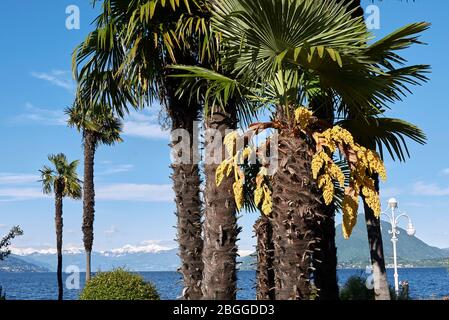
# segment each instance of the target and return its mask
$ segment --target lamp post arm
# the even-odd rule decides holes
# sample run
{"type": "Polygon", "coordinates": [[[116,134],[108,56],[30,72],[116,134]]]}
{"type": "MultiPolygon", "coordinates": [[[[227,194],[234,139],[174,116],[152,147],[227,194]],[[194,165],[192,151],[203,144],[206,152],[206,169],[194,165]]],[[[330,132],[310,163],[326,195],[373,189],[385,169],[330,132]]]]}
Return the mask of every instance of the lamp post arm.
{"type": "Polygon", "coordinates": [[[382,215],[386,216],[391,224],[392,224],[393,220],[391,215],[385,212],[381,212],[381,216],[382,215]]]}
{"type": "Polygon", "coordinates": [[[399,219],[399,218],[403,217],[407,218],[409,223],[411,223],[411,219],[407,214],[403,213],[402,213],[396,217],[396,224],[398,223],[399,219]]]}

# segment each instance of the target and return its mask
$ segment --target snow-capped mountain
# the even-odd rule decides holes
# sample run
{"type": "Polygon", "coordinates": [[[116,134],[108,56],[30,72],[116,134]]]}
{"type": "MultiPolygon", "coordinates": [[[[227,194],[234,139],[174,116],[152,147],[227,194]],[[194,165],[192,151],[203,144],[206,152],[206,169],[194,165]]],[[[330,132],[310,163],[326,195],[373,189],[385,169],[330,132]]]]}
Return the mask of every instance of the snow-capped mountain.
{"type": "MultiPolygon", "coordinates": [[[[128,244],[122,247],[109,250],[99,251],[92,252],[92,270],[108,270],[119,267],[123,267],[133,271],[175,271],[179,265],[179,259],[177,255],[177,250],[155,241],[147,241],[135,246],[128,244]]],[[[41,266],[52,271],[56,270],[56,265],[57,261],[55,248],[25,248],[11,247],[12,255],[26,262],[41,266]]],[[[84,248],[80,247],[63,247],[63,267],[72,266],[77,266],[82,271],[84,271],[85,265],[85,257],[84,248]]]]}
{"type": "MultiPolygon", "coordinates": [[[[176,271],[180,264],[177,249],[156,241],[147,241],[135,246],[129,244],[122,247],[109,250],[99,251],[92,252],[92,271],[106,271],[114,268],[123,267],[131,271],[176,271]]],[[[55,271],[57,262],[56,249],[52,248],[22,248],[12,247],[12,257],[19,258],[28,263],[42,267],[51,271],[55,271]]],[[[63,250],[63,270],[69,266],[77,266],[81,272],[85,270],[85,257],[84,248],[76,247],[65,247],[63,250]]],[[[243,250],[239,253],[242,257],[252,253],[248,250],[243,250]]]]}
{"type": "MultiPolygon", "coordinates": [[[[10,249],[13,255],[19,256],[40,255],[54,255],[57,253],[56,248],[44,248],[40,249],[34,248],[18,248],[14,247],[10,249]]],[[[79,254],[83,253],[83,249],[74,247],[70,247],[68,248],[64,248],[63,253],[66,254],[79,254]]]]}

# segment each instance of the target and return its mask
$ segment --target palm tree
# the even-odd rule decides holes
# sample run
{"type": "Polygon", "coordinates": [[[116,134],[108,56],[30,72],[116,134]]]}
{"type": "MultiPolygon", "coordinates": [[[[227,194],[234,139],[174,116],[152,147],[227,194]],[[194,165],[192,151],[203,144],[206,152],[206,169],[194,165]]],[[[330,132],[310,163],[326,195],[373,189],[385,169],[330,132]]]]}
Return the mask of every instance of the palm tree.
{"type": "MultiPolygon", "coordinates": [[[[122,71],[137,90],[140,99],[149,102],[154,98],[159,99],[166,109],[171,121],[173,130],[183,128],[188,130],[191,140],[198,139],[194,135],[193,122],[200,118],[201,102],[186,95],[175,94],[182,81],[173,77],[177,72],[164,68],[171,63],[196,65],[201,64],[211,67],[217,66],[216,49],[217,37],[210,31],[210,22],[209,1],[196,1],[172,2],[170,7],[164,2],[145,1],[133,2],[131,6],[123,10],[123,1],[107,1],[106,12],[99,21],[113,21],[123,27],[120,32],[123,36],[123,42],[127,48],[128,54],[122,71]]],[[[205,171],[206,184],[205,193],[204,250],[201,235],[201,225],[202,209],[199,194],[200,181],[197,163],[182,164],[174,163],[172,176],[176,196],[178,224],[178,239],[182,264],[180,271],[183,275],[185,287],[183,297],[189,299],[197,299],[201,297],[208,299],[236,299],[236,274],[237,238],[239,230],[237,226],[236,209],[233,200],[233,181],[226,178],[219,189],[215,184],[215,173],[218,165],[206,160],[205,171]]],[[[225,130],[236,129],[238,100],[220,108],[205,108],[204,112],[206,129],[218,130],[224,139],[225,130]]],[[[206,139],[206,150],[210,141],[206,139]]],[[[198,151],[192,148],[192,154],[198,151]]]]}
{"type": "MultiPolygon", "coordinates": [[[[83,101],[88,101],[92,104],[110,105],[120,117],[127,112],[127,101],[135,107],[142,108],[157,98],[164,107],[170,119],[172,129],[186,129],[189,133],[191,151],[188,163],[172,163],[172,177],[176,200],[178,240],[180,247],[181,266],[179,270],[183,277],[184,283],[183,298],[188,299],[201,299],[201,283],[203,266],[202,257],[203,242],[201,236],[202,220],[202,204],[200,196],[201,181],[198,164],[194,160],[198,151],[194,147],[195,133],[194,122],[200,119],[200,104],[186,97],[177,97],[176,92],[181,80],[169,77],[171,72],[164,67],[172,63],[196,64],[198,60],[197,53],[181,45],[177,35],[178,21],[186,14],[197,8],[193,4],[189,7],[189,1],[180,2],[169,2],[113,0],[105,0],[102,12],[96,21],[97,27],[77,49],[74,55],[74,69],[81,80],[80,86],[90,88],[83,97],[83,101]]],[[[193,37],[189,37],[184,43],[191,42],[194,47],[193,37]]],[[[180,142],[176,140],[171,143],[175,145],[180,142]]]]}
{"type": "MultiPolygon", "coordinates": [[[[308,0],[286,1],[259,1],[256,5],[250,0],[229,1],[214,4],[214,27],[222,31],[223,43],[223,65],[232,76],[226,76],[204,68],[180,66],[174,68],[189,71],[183,76],[205,79],[209,85],[209,94],[225,100],[236,95],[246,95],[249,99],[256,100],[275,109],[273,120],[269,125],[279,129],[278,145],[280,166],[272,179],[272,197],[273,203],[271,221],[273,226],[274,260],[277,299],[308,299],[311,293],[310,274],[313,269],[312,261],[319,235],[317,223],[322,216],[321,195],[311,175],[311,157],[313,146],[308,138],[298,133],[293,116],[295,109],[314,98],[306,95],[313,83],[332,100],[333,112],[358,114],[362,117],[369,110],[378,109],[387,103],[396,100],[403,87],[427,69],[424,65],[395,69],[376,65],[384,55],[393,56],[392,52],[400,47],[387,36],[382,43],[386,46],[367,46],[368,34],[362,19],[353,19],[345,7],[331,0],[313,1],[308,0]]],[[[414,24],[400,30],[402,44],[411,45],[417,39],[410,36],[427,28],[427,24],[414,24]]]]}
{"type": "Polygon", "coordinates": [[[93,228],[95,212],[94,166],[95,152],[99,144],[112,145],[117,142],[122,142],[120,135],[122,129],[122,125],[119,119],[114,116],[110,108],[84,108],[79,103],[66,110],[66,114],[69,116],[68,123],[69,127],[75,127],[78,131],[82,131],[84,154],[84,173],[83,196],[83,223],[82,227],[83,235],[83,240],[86,253],[86,282],[90,281],[91,271],[91,257],[94,235],[93,228]]]}
{"type": "MultiPolygon", "coordinates": [[[[371,114],[366,114],[367,119],[358,121],[354,127],[353,121],[348,121],[353,125],[347,126],[347,121],[338,121],[337,124],[342,126],[349,130],[360,144],[370,149],[377,150],[382,154],[382,144],[387,145],[390,155],[394,158],[394,153],[403,162],[405,153],[403,149],[407,152],[404,137],[408,137],[420,143],[424,142],[424,134],[416,127],[399,119],[384,118],[379,114],[375,116],[371,114]]],[[[314,278],[315,285],[319,290],[318,299],[338,299],[338,290],[336,272],[337,256],[335,242],[335,225],[334,218],[336,209],[334,205],[330,206],[323,206],[324,219],[322,221],[320,239],[318,243],[319,250],[314,256],[315,265],[314,278]]],[[[373,210],[367,205],[365,197],[361,196],[364,204],[371,259],[376,280],[375,297],[379,300],[390,300],[390,295],[386,275],[380,224],[380,219],[375,217],[373,210]]],[[[345,5],[354,19],[363,18],[363,10],[360,5],[360,1],[346,0],[338,0],[345,5]]],[[[331,109],[326,111],[318,109],[315,116],[334,121],[334,116],[331,109]]],[[[388,69],[392,66],[388,63],[384,63],[382,59],[388,56],[374,57],[373,61],[388,69]]],[[[395,62],[402,66],[405,61],[400,56],[398,60],[391,59],[391,63],[395,62]]],[[[374,173],[373,178],[378,192],[379,176],[374,173]]],[[[425,81],[427,78],[416,75],[415,80],[425,81]]],[[[405,43],[412,44],[417,39],[408,39],[405,43]]],[[[394,39],[399,33],[390,35],[390,41],[394,39]]],[[[411,80],[409,84],[417,85],[419,81],[411,80]]],[[[410,90],[397,91],[403,95],[410,90]]],[[[346,117],[352,117],[349,113],[346,117]]]]}
{"type": "Polygon", "coordinates": [[[263,215],[255,222],[254,229],[257,239],[257,267],[256,296],[257,300],[275,300],[275,275],[273,265],[273,253],[274,249],[273,236],[273,229],[270,220],[267,216],[263,215]]]}
{"type": "Polygon", "coordinates": [[[53,167],[44,166],[39,172],[41,173],[41,180],[44,194],[49,194],[53,193],[55,197],[55,221],[56,233],[57,255],[57,269],[58,291],[58,301],[63,299],[62,261],[63,224],[63,198],[68,197],[74,199],[81,199],[81,183],[76,172],[79,161],[77,160],[69,162],[64,154],[60,153],[61,154],[51,155],[47,159],[52,163],[53,167]]]}
{"type": "MultiPolygon", "coordinates": [[[[355,139],[362,145],[373,149],[377,149],[382,156],[384,154],[385,148],[393,160],[405,161],[409,154],[405,138],[407,138],[420,144],[426,143],[426,137],[422,130],[414,125],[402,120],[398,119],[382,117],[378,114],[374,114],[363,121],[359,119],[348,119],[340,122],[341,125],[351,131],[355,139]]],[[[375,284],[374,290],[376,300],[390,300],[390,295],[389,286],[387,281],[383,248],[382,237],[380,226],[380,219],[375,216],[373,210],[369,208],[364,197],[362,197],[364,204],[365,220],[367,228],[369,249],[375,284]]],[[[373,175],[376,187],[379,191],[379,176],[373,175]]]]}
{"type": "MultiPolygon", "coordinates": [[[[407,137],[421,144],[425,143],[425,135],[420,129],[413,125],[400,119],[378,118],[378,114],[368,116],[368,121],[358,121],[353,119],[343,121],[342,126],[346,127],[353,134],[355,139],[361,144],[370,149],[377,149],[383,155],[383,147],[387,149],[393,160],[396,158],[404,162],[409,155],[407,147],[404,137],[407,137]]],[[[375,296],[376,300],[390,300],[390,295],[389,286],[387,280],[380,223],[380,219],[375,217],[374,213],[367,204],[364,197],[362,197],[364,205],[365,219],[367,230],[369,247],[375,282],[375,296]]],[[[387,68],[391,68],[391,63],[397,63],[402,66],[406,61],[396,55],[397,61],[394,57],[387,54],[379,57],[378,62],[387,68]]],[[[353,18],[358,18],[363,17],[363,9],[361,8],[360,1],[344,0],[342,1],[348,5],[350,9],[356,9],[352,12],[353,18]]],[[[379,192],[379,179],[378,175],[373,175],[376,187],[379,192]]],[[[398,41],[398,33],[390,35],[390,41],[398,41]]],[[[424,81],[428,79],[424,77],[419,77],[416,79],[424,81]]],[[[407,89],[402,92],[403,96],[407,92],[411,92],[407,89]]],[[[383,46],[380,41],[376,47],[383,46]]],[[[419,84],[415,80],[411,84],[419,84]]],[[[409,39],[413,42],[417,39],[409,39]]],[[[348,115],[350,119],[353,116],[348,115]]]]}
{"type": "MultiPolygon", "coordinates": [[[[322,200],[320,220],[316,227],[317,237],[316,249],[313,258],[313,264],[315,269],[313,273],[314,285],[317,289],[317,299],[322,300],[339,300],[339,291],[337,275],[337,249],[335,241],[335,214],[337,207],[334,203],[327,205],[322,200]]],[[[315,97],[311,104],[311,108],[314,112],[315,116],[331,123],[335,123],[334,106],[328,102],[319,97],[315,97]]],[[[353,18],[358,18],[363,17],[363,10],[360,5],[360,0],[338,0],[337,3],[342,3],[346,8],[347,12],[351,12],[353,18]]]]}

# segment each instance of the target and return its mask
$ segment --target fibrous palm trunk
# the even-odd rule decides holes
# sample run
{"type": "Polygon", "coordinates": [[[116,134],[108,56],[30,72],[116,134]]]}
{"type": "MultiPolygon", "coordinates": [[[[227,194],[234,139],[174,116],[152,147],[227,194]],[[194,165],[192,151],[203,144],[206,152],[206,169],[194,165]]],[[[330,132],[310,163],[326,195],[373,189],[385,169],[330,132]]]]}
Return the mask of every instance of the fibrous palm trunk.
{"type": "MultiPolygon", "coordinates": [[[[376,218],[373,211],[369,208],[362,195],[363,203],[364,201],[365,218],[368,234],[368,240],[370,251],[370,256],[372,265],[375,284],[375,300],[390,300],[390,294],[386,274],[385,264],[381,231],[380,226],[380,219],[376,218]]],[[[351,16],[363,18],[363,11],[360,0],[339,0],[341,1],[345,1],[346,4],[350,3],[350,9],[356,9],[351,16]]],[[[379,191],[379,178],[377,175],[373,177],[375,181],[377,191],[379,191]]],[[[375,144],[371,146],[366,146],[375,151],[375,144]]]]}
{"type": "MultiPolygon", "coordinates": [[[[273,192],[272,196],[273,202],[272,218],[274,250],[275,284],[276,300],[308,300],[311,296],[311,287],[310,274],[312,270],[312,257],[316,241],[315,229],[314,225],[320,210],[320,195],[311,176],[311,162],[313,154],[306,140],[296,134],[292,130],[284,129],[279,132],[278,145],[278,168],[274,175],[272,184],[273,192]]],[[[278,118],[282,123],[288,123],[281,114],[278,118]]]]}
{"type": "Polygon", "coordinates": [[[58,185],[55,191],[55,221],[56,235],[57,257],[57,271],[58,293],[58,300],[63,300],[63,290],[62,267],[62,255],[63,233],[63,201],[62,188],[58,185]]]}
{"type": "Polygon", "coordinates": [[[257,269],[256,292],[257,300],[275,300],[275,276],[273,266],[273,257],[274,251],[273,236],[273,232],[270,220],[267,216],[263,215],[255,222],[254,229],[257,239],[257,269]]]}
{"type": "MultiPolygon", "coordinates": [[[[179,245],[179,254],[181,261],[181,265],[178,271],[182,274],[184,287],[182,298],[190,300],[198,300],[202,298],[202,293],[201,288],[203,267],[202,254],[203,250],[202,227],[202,203],[200,195],[200,190],[201,182],[198,163],[195,155],[199,152],[197,143],[194,143],[198,138],[195,126],[199,116],[199,106],[192,100],[187,97],[180,98],[176,95],[176,91],[180,85],[180,81],[176,78],[170,77],[166,77],[164,80],[163,92],[164,102],[172,124],[172,130],[183,129],[187,131],[189,137],[188,146],[189,157],[188,161],[175,162],[171,165],[172,171],[171,179],[173,180],[173,187],[175,195],[177,223],[177,238],[179,245]]],[[[180,58],[178,62],[184,64],[192,64],[195,62],[186,56],[184,61],[180,58]]],[[[172,141],[172,147],[181,141],[172,141]]],[[[180,159],[182,154],[174,155],[180,159]]]]}
{"type": "MultiPolygon", "coordinates": [[[[215,174],[219,163],[214,163],[210,158],[205,160],[205,179],[206,177],[205,200],[204,240],[203,259],[204,267],[202,289],[204,299],[215,300],[234,300],[236,297],[236,276],[237,237],[240,230],[237,226],[236,207],[233,192],[234,176],[225,177],[218,188],[215,179],[215,174]]],[[[206,124],[206,129],[218,130],[221,135],[219,143],[223,143],[222,142],[227,130],[236,128],[237,121],[235,113],[230,106],[226,111],[223,110],[217,111],[207,117],[206,124]]],[[[209,136],[206,132],[206,150],[208,150],[208,145],[213,143],[213,136],[209,136]]]]}
{"type": "Polygon", "coordinates": [[[337,250],[335,240],[336,231],[335,228],[335,209],[333,205],[325,206],[324,201],[321,206],[322,212],[315,222],[315,232],[317,241],[313,256],[315,269],[313,274],[314,278],[314,284],[317,290],[317,299],[322,300],[339,300],[339,291],[337,275],[337,250]]]}
{"type": "MultiPolygon", "coordinates": [[[[323,198],[321,198],[320,213],[315,221],[314,229],[317,241],[313,256],[313,265],[315,269],[313,273],[314,284],[316,291],[316,299],[321,300],[339,300],[339,291],[337,277],[337,251],[335,239],[335,206],[332,204],[326,205],[323,198]]],[[[310,101],[310,106],[314,112],[314,116],[330,124],[334,124],[334,113],[332,101],[318,96],[310,101]]]]}
{"type": "Polygon", "coordinates": [[[83,207],[83,223],[82,227],[83,235],[83,240],[86,253],[86,282],[90,281],[91,273],[91,257],[94,235],[93,229],[95,210],[95,200],[94,177],[94,161],[96,144],[95,135],[88,131],[84,131],[84,162],[83,207]]]}
{"type": "MultiPolygon", "coordinates": [[[[372,268],[374,280],[375,300],[390,300],[391,298],[387,278],[384,257],[382,235],[380,225],[380,219],[375,216],[373,210],[368,205],[363,197],[363,199],[368,238],[372,268]]],[[[379,190],[379,179],[378,174],[372,177],[375,182],[376,189],[379,190]]]]}
{"type": "MultiPolygon", "coordinates": [[[[314,283],[317,290],[317,299],[322,300],[339,300],[339,292],[337,274],[337,250],[335,240],[335,207],[331,205],[327,206],[323,203],[321,206],[321,218],[316,221],[317,223],[315,228],[317,237],[317,243],[313,259],[316,270],[314,272],[314,283]]],[[[353,10],[352,15],[355,18],[363,17],[363,10],[360,5],[361,0],[339,0],[336,2],[344,2],[345,5],[348,5],[348,11],[353,10]]],[[[319,114],[324,112],[318,108],[315,116],[321,117],[333,124],[333,111],[326,114],[319,114]]]]}
{"type": "Polygon", "coordinates": [[[200,204],[200,198],[199,187],[201,183],[199,173],[198,165],[172,165],[173,172],[172,177],[176,198],[178,224],[177,229],[177,236],[180,248],[179,254],[182,262],[179,272],[183,275],[184,283],[183,299],[198,300],[202,298],[201,288],[202,272],[203,268],[202,257],[203,242],[201,236],[201,220],[202,214],[200,204]]]}

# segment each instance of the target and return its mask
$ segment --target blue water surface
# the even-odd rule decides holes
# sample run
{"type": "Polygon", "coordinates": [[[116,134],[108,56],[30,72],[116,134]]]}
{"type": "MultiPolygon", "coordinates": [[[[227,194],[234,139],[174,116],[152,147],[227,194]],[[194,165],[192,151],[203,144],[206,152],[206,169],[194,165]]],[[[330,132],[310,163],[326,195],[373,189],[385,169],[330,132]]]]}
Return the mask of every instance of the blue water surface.
{"type": "MultiPolygon", "coordinates": [[[[57,298],[57,284],[56,273],[12,273],[0,272],[0,284],[6,293],[7,299],[32,300],[51,300],[57,298]]],[[[410,286],[410,296],[414,299],[441,299],[442,297],[449,296],[449,270],[445,268],[403,268],[399,269],[400,281],[407,280],[410,286]]],[[[158,290],[162,299],[176,299],[180,296],[182,288],[180,275],[175,272],[140,272],[146,281],[150,281],[154,283],[158,290]]],[[[237,298],[240,300],[250,300],[255,298],[255,271],[240,271],[238,274],[238,287],[240,288],[237,298]]],[[[353,275],[363,275],[364,270],[350,269],[342,269],[338,271],[339,285],[344,284],[349,277],[353,275]]],[[[81,288],[79,289],[65,290],[64,295],[64,299],[71,300],[78,299],[81,288]]],[[[393,270],[387,269],[388,281],[393,284],[393,270]]],[[[84,283],[85,273],[80,274],[80,284],[84,283]]],[[[63,276],[67,279],[67,274],[63,276]]]]}

